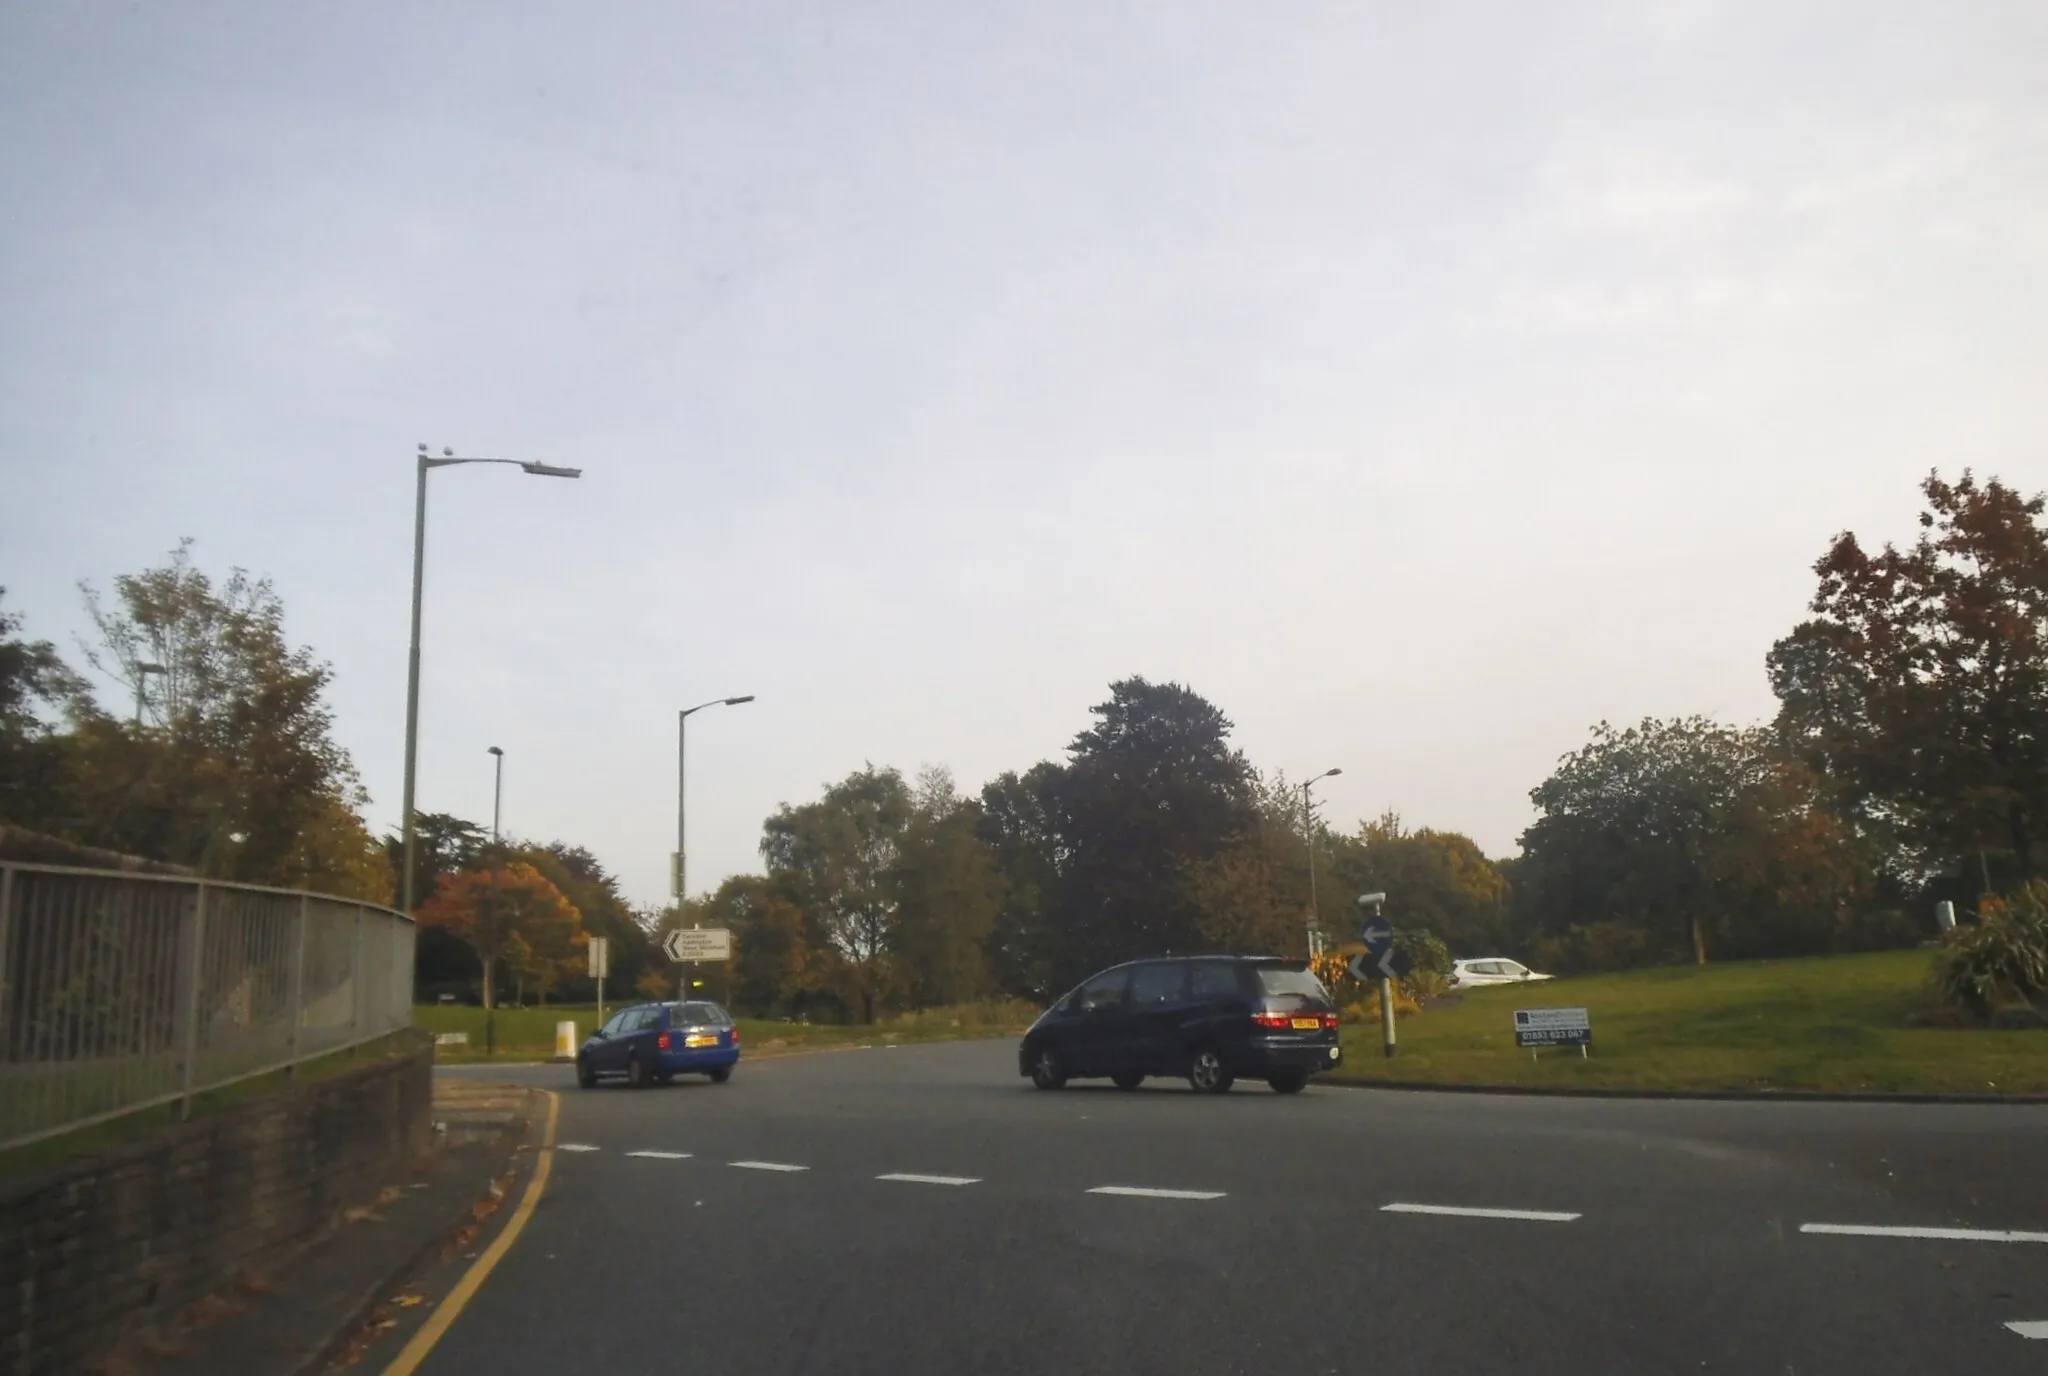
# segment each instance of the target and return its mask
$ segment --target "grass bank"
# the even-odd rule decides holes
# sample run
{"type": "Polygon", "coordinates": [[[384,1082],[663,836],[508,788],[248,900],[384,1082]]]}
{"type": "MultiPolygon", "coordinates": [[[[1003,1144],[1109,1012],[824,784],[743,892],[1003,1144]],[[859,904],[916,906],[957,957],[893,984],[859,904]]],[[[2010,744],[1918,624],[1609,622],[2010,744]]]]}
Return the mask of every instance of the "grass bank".
{"type": "MultiPolygon", "coordinates": [[[[738,1018],[745,1052],[759,1054],[859,1044],[898,1044],[1020,1035],[1040,1010],[1022,1002],[994,1001],[930,1009],[879,1020],[873,1025],[800,1024],[760,1019],[738,1018]]],[[[498,1060],[547,1060],[554,1052],[556,1023],[574,1020],[579,1041],[597,1025],[596,1005],[566,1005],[557,1007],[499,1009],[496,1013],[498,1060]]],[[[437,1059],[450,1063],[479,1063],[494,1059],[484,1053],[485,1013],[481,1008],[459,1005],[420,1005],[414,1009],[414,1026],[436,1033],[459,1032],[469,1035],[469,1047],[437,1047],[437,1059]]],[[[607,1015],[621,1005],[607,1005],[607,1015]]]]}
{"type": "Polygon", "coordinates": [[[1704,1090],[1923,1093],[2048,1093],[2048,1031],[1994,1031],[1911,1026],[1912,1015],[1929,1006],[1930,952],[1914,951],[1643,970],[1473,991],[1456,1003],[1441,1003],[1399,1022],[1399,1055],[1385,1060],[1378,1025],[1347,1025],[1343,1036],[1348,1073],[1403,1080],[1467,1084],[1704,1090]],[[1572,1049],[1546,1049],[1535,1060],[1515,1043],[1512,1013],[1519,1007],[1587,1007],[1595,1037],[1588,1060],[1572,1049]]]}

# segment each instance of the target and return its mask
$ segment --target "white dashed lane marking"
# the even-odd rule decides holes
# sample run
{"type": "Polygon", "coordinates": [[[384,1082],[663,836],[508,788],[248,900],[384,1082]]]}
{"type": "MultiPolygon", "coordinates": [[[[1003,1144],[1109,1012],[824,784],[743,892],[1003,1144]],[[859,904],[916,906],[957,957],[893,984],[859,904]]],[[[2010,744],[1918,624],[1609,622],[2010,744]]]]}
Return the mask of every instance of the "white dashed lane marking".
{"type": "Polygon", "coordinates": [[[2004,1326],[2023,1338],[2039,1340],[2048,1340],[2048,1321],[2008,1321],[2004,1326]]]}
{"type": "Polygon", "coordinates": [[[1392,1203],[1382,1207],[1382,1212],[1529,1221],[1560,1222],[1574,1221],[1582,1216],[1577,1212],[1565,1212],[1447,1206],[1405,1203],[1392,1203]]]}
{"type": "Polygon", "coordinates": [[[556,1150],[566,1152],[576,1153],[595,1152],[601,1150],[598,1146],[580,1143],[558,1143],[556,1150]]]}
{"type": "Polygon", "coordinates": [[[2012,1243],[2048,1243],[2048,1232],[1900,1226],[1851,1225],[1809,1223],[1801,1225],[1801,1233],[1815,1234],[2012,1243]]]}
{"type": "Polygon", "coordinates": [[[1087,1193],[1091,1194],[1151,1198],[1190,1200],[1210,1200],[1226,1197],[1225,1192],[1219,1192],[1116,1186],[1103,1186],[1090,1189],[1087,1193]]]}
{"type": "Polygon", "coordinates": [[[965,1186],[980,1182],[980,1178],[959,1177],[911,1173],[891,1173],[877,1176],[876,1180],[949,1186],[965,1186]]]}
{"type": "Polygon", "coordinates": [[[741,1160],[728,1163],[731,1167],[774,1172],[802,1172],[810,1170],[807,1166],[792,1164],[750,1160],[741,1160]]]}
{"type": "Polygon", "coordinates": [[[641,1150],[624,1153],[627,1157],[667,1160],[676,1160],[689,1159],[692,1154],[688,1153],[654,1150],[641,1150]]]}

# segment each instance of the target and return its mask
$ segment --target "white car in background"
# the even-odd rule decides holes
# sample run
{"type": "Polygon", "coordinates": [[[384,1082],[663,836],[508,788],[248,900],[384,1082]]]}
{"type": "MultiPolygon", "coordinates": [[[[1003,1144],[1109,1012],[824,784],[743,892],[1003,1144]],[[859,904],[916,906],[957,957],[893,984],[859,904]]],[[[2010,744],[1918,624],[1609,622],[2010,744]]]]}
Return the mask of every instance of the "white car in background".
{"type": "Polygon", "coordinates": [[[1486,986],[1551,980],[1553,976],[1532,971],[1515,961],[1503,958],[1455,960],[1448,982],[1449,987],[1454,990],[1486,986]]]}

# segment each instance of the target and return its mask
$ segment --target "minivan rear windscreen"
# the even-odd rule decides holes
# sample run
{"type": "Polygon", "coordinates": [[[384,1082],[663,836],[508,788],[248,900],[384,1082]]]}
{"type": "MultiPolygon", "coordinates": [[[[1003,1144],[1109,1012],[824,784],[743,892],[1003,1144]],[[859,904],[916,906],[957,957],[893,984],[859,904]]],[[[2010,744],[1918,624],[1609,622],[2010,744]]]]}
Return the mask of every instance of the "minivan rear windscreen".
{"type": "Polygon", "coordinates": [[[1311,1002],[1330,1005],[1330,995],[1316,976],[1306,970],[1266,967],[1257,967],[1256,973],[1262,992],[1270,999],[1281,1003],[1287,1007],[1299,1007],[1311,1002]]]}

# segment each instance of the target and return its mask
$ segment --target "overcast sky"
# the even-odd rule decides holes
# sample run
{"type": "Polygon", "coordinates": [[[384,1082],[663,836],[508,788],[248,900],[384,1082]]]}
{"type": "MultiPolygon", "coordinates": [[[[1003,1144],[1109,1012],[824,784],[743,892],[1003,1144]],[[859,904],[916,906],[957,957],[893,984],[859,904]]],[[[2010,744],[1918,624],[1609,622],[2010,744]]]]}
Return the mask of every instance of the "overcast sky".
{"type": "Polygon", "coordinates": [[[203,567],[272,576],[294,637],[333,663],[336,721],[388,829],[399,808],[415,442],[584,467],[576,484],[475,467],[432,478],[419,805],[489,823],[492,744],[506,750],[506,829],[588,845],[641,901],[661,900],[675,827],[675,709],[716,695],[759,695],[691,718],[691,888],[756,867],[760,819],[867,762],[949,765],[965,788],[1061,752],[1117,677],[1182,680],[1226,710],[1253,762],[1297,775],[1342,766],[1320,793],[1340,824],[1389,809],[1509,854],[1532,814],[1526,793],[1602,718],[1770,715],[1763,655],[1800,617],[1831,535],[1908,539],[1930,466],[2048,487],[2048,5],[1966,5],[936,3],[189,3],[0,7],[0,582],[32,633],[69,645],[83,620],[75,585],[153,564],[187,534],[203,567]]]}

